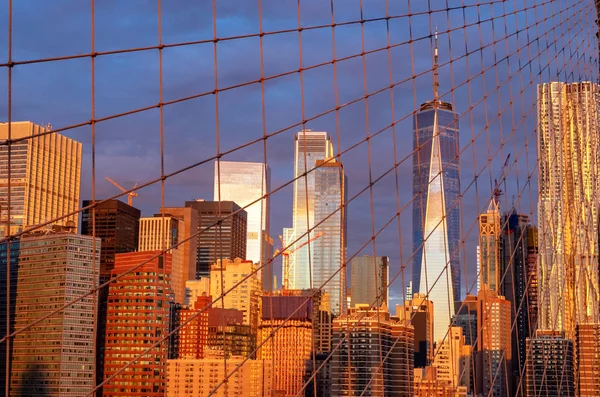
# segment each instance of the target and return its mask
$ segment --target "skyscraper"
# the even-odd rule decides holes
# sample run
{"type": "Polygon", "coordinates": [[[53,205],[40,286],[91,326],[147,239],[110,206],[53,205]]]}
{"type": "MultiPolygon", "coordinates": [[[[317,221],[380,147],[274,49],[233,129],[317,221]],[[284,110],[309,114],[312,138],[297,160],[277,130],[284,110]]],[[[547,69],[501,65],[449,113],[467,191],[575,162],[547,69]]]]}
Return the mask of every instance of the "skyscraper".
{"type": "Polygon", "coordinates": [[[486,212],[479,216],[479,256],[481,285],[485,288],[500,293],[500,282],[502,278],[502,270],[500,267],[500,232],[501,228],[500,221],[500,214],[498,202],[493,198],[490,202],[486,212]]]}
{"type": "Polygon", "coordinates": [[[578,396],[583,397],[594,397],[600,395],[600,357],[598,354],[598,347],[600,344],[600,324],[594,323],[581,323],[576,326],[576,379],[575,379],[578,389],[578,396]]]}
{"type": "Polygon", "coordinates": [[[174,294],[175,302],[181,304],[185,302],[185,283],[188,276],[188,270],[184,267],[186,263],[182,246],[178,245],[180,230],[184,230],[184,222],[168,214],[155,214],[155,217],[144,217],[140,219],[139,243],[138,244],[140,252],[149,251],[161,251],[169,249],[168,251],[171,255],[172,260],[170,273],[171,289],[174,294]]]}
{"type": "MultiPolygon", "coordinates": [[[[11,145],[11,189],[10,193],[11,207],[11,229],[13,233],[70,213],[79,209],[80,182],[82,151],[81,143],[56,133],[37,136],[49,130],[31,122],[12,122],[11,127],[11,139],[31,137],[11,145]]],[[[1,145],[0,152],[0,221],[7,222],[8,190],[8,146],[1,145]]],[[[0,123],[0,140],[8,140],[8,123],[0,123]]],[[[78,220],[78,213],[57,222],[64,225],[68,220],[73,221],[77,230],[78,220]]]]}
{"type": "MultiPolygon", "coordinates": [[[[300,245],[307,241],[309,227],[313,228],[315,224],[315,210],[316,174],[314,170],[317,160],[330,159],[333,155],[333,148],[331,140],[326,132],[314,132],[310,130],[304,130],[296,134],[295,139],[294,185],[293,192],[293,228],[286,233],[291,240],[283,240],[286,245],[297,239],[295,246],[300,245]]],[[[312,255],[314,244],[309,244],[294,252],[289,258],[290,268],[290,289],[307,289],[312,288],[311,281],[310,267],[313,259],[309,257],[309,247],[312,255]]]]}
{"type": "Polygon", "coordinates": [[[375,257],[367,255],[354,257],[351,262],[352,306],[359,304],[366,304],[377,307],[381,306],[384,303],[389,306],[388,295],[389,271],[388,264],[389,258],[384,256],[382,257],[375,257]]]}
{"type": "MultiPolygon", "coordinates": [[[[452,297],[448,300],[452,303],[460,300],[461,294],[460,255],[459,250],[461,237],[460,220],[460,187],[459,128],[458,117],[450,103],[443,102],[438,98],[437,47],[437,32],[434,53],[434,99],[421,105],[419,112],[414,116],[413,165],[413,194],[416,198],[413,203],[413,292],[427,293],[427,284],[430,287],[448,261],[451,271],[448,275],[442,275],[440,282],[445,284],[448,280],[451,284],[452,297]],[[439,256],[425,255],[428,245],[425,239],[438,241],[440,245],[437,249],[439,256]],[[434,226],[439,236],[430,235],[434,226]],[[427,271],[423,268],[427,261],[427,271]],[[426,274],[429,280],[424,280],[426,274]]],[[[447,311],[446,298],[440,299],[445,292],[440,290],[437,298],[431,297],[437,310],[447,311]]],[[[438,315],[437,320],[447,322],[438,315]]]]}
{"type": "Polygon", "coordinates": [[[575,396],[574,361],[574,343],[572,339],[566,337],[564,331],[555,331],[537,330],[535,338],[527,338],[527,347],[528,351],[526,369],[526,397],[543,396],[553,396],[562,397],[575,396]]]}
{"type": "MultiPolygon", "coordinates": [[[[117,200],[109,200],[95,206],[95,211],[87,209],[82,212],[81,234],[86,235],[94,235],[102,240],[102,246],[99,266],[100,274],[99,284],[103,284],[110,279],[111,272],[114,268],[115,254],[136,251],[138,247],[140,210],[117,200]]],[[[106,317],[108,293],[108,286],[98,290],[98,314],[96,332],[96,379],[103,380],[105,338],[106,334],[106,317]]],[[[83,208],[91,205],[93,201],[83,200],[83,208]]]]}
{"type": "Polygon", "coordinates": [[[217,260],[226,259],[233,260],[237,258],[246,259],[247,225],[247,213],[237,203],[230,201],[205,201],[201,199],[193,201],[187,201],[185,205],[196,209],[198,213],[197,249],[196,278],[209,277],[211,265],[215,264],[217,260]]]}
{"type": "Polygon", "coordinates": [[[183,258],[183,274],[185,282],[196,279],[197,247],[198,238],[190,237],[194,234],[198,232],[199,215],[196,209],[191,207],[169,207],[162,209],[164,213],[179,220],[178,231],[178,236],[179,248],[182,252],[183,258]]]}
{"type": "Polygon", "coordinates": [[[333,352],[331,378],[332,382],[331,395],[336,397],[352,395],[389,396],[412,397],[414,389],[413,370],[414,329],[408,320],[390,316],[386,306],[375,309],[359,304],[333,321],[333,346],[341,346],[333,352]]]}
{"type": "Polygon", "coordinates": [[[108,305],[104,379],[116,375],[103,386],[103,397],[145,396],[152,397],[163,397],[165,392],[166,374],[166,364],[168,352],[168,342],[162,339],[169,331],[169,309],[171,254],[159,255],[161,251],[144,251],[140,252],[117,254],[112,275],[118,275],[135,266],[145,262],[136,272],[131,272],[110,284],[108,305]],[[124,372],[116,373],[127,363],[155,344],[158,345],[138,360],[124,372]],[[132,303],[143,295],[143,303],[132,303]]]}
{"type": "Polygon", "coordinates": [[[331,311],[334,315],[338,315],[346,312],[346,269],[341,267],[345,263],[346,245],[346,217],[345,202],[347,190],[347,180],[341,163],[332,158],[326,160],[317,160],[315,164],[318,168],[314,170],[315,177],[314,204],[314,215],[315,227],[314,232],[321,236],[312,243],[312,288],[321,289],[329,294],[331,311]]]}
{"type": "Polygon", "coordinates": [[[405,300],[404,305],[397,305],[396,310],[396,316],[410,322],[414,329],[414,368],[422,368],[432,365],[434,350],[434,342],[433,323],[434,314],[433,303],[426,298],[425,294],[417,293],[413,295],[411,300],[405,300]]]}
{"type": "Polygon", "coordinates": [[[41,395],[64,396],[85,395],[91,392],[94,387],[95,356],[94,351],[94,327],[96,316],[96,298],[92,295],[85,296],[98,282],[101,241],[88,236],[77,235],[65,228],[55,227],[52,232],[45,231],[21,237],[18,271],[17,290],[15,313],[15,329],[20,329],[54,311],[60,311],[15,336],[12,352],[12,359],[10,396],[28,396],[41,395]],[[66,304],[81,297],[78,302],[61,310],[66,304]]]}
{"type": "Polygon", "coordinates": [[[538,187],[539,249],[540,325],[543,330],[565,331],[567,338],[574,338],[575,325],[580,322],[598,322],[600,290],[598,276],[598,220],[600,181],[599,167],[600,157],[600,86],[591,82],[571,83],[552,82],[538,85],[538,126],[539,182],[538,187]]]}
{"type": "MultiPolygon", "coordinates": [[[[265,163],[245,162],[217,161],[214,168],[214,201],[233,201],[245,210],[247,214],[247,226],[246,259],[264,265],[272,255],[268,228],[269,210],[269,197],[262,198],[270,191],[270,168],[265,163]]],[[[270,290],[272,283],[272,268],[270,264],[264,266],[259,277],[265,288],[270,290]]]]}

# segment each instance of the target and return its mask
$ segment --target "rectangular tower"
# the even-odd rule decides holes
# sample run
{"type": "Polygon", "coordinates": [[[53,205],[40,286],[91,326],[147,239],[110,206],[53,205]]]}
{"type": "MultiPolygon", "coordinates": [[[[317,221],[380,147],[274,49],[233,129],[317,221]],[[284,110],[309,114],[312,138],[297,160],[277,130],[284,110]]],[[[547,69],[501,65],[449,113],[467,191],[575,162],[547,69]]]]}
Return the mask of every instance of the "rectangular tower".
{"type": "Polygon", "coordinates": [[[500,221],[500,214],[498,204],[495,199],[491,199],[487,211],[479,216],[479,255],[481,287],[500,293],[500,282],[502,278],[502,270],[500,267],[500,232],[501,228],[500,221]]]}
{"type": "Polygon", "coordinates": [[[192,236],[198,232],[199,215],[196,209],[191,207],[170,207],[162,209],[164,213],[179,220],[178,224],[178,236],[179,248],[182,252],[183,260],[183,274],[185,282],[196,279],[197,245],[198,239],[192,236]]]}
{"type": "Polygon", "coordinates": [[[196,209],[199,217],[198,223],[197,246],[196,279],[209,276],[211,265],[215,264],[217,260],[226,259],[233,260],[237,258],[246,259],[247,225],[247,213],[236,203],[232,201],[205,201],[201,199],[193,201],[187,201],[185,205],[196,209]]]}
{"type": "Polygon", "coordinates": [[[172,258],[172,264],[170,276],[171,284],[171,288],[174,294],[175,302],[181,304],[185,303],[185,282],[187,281],[188,271],[185,267],[186,263],[182,246],[177,245],[180,237],[180,230],[183,232],[185,225],[183,221],[168,214],[164,214],[164,218],[161,214],[155,214],[154,217],[144,217],[140,219],[140,227],[138,247],[140,251],[163,251],[167,249],[172,258]]]}
{"type": "Polygon", "coordinates": [[[157,345],[127,370],[118,374],[103,386],[103,397],[145,396],[150,397],[163,397],[165,392],[166,374],[166,364],[168,353],[168,341],[160,341],[169,332],[169,307],[171,260],[171,254],[159,255],[161,251],[144,251],[132,253],[117,254],[113,271],[114,276],[146,261],[136,272],[132,272],[110,284],[106,332],[105,365],[104,373],[106,380],[142,352],[155,344],[157,345]],[[133,303],[140,295],[144,297],[142,305],[133,303]]]}
{"type": "MultiPolygon", "coordinates": [[[[315,186],[313,199],[315,228],[314,233],[320,235],[312,244],[311,250],[312,260],[311,266],[312,270],[312,288],[321,289],[329,294],[331,311],[335,316],[346,312],[346,269],[341,267],[345,263],[346,245],[346,217],[345,202],[347,190],[347,180],[341,163],[331,158],[327,160],[317,160],[315,164],[314,176],[315,186]]],[[[298,272],[297,265],[292,271],[298,272]]]]}
{"type": "MultiPolygon", "coordinates": [[[[49,131],[49,127],[43,127],[30,122],[12,122],[11,127],[11,139],[28,138],[11,145],[11,158],[10,171],[11,229],[13,233],[73,212],[79,209],[79,204],[82,152],[82,144],[63,135],[52,133],[40,135],[49,131]]],[[[0,149],[0,220],[6,223],[8,211],[8,174],[9,170],[8,146],[2,145],[0,149]]],[[[8,140],[8,123],[0,123],[0,140],[8,140]]],[[[78,220],[78,213],[57,222],[64,225],[68,220],[73,221],[77,230],[78,220]]]]}
{"type": "Polygon", "coordinates": [[[598,218],[600,182],[599,168],[600,164],[600,86],[590,82],[571,83],[552,82],[538,85],[538,128],[539,180],[538,189],[539,247],[540,329],[546,330],[565,331],[568,338],[573,338],[576,324],[580,322],[598,322],[599,309],[598,248],[598,218]]]}
{"type": "Polygon", "coordinates": [[[535,337],[526,339],[528,352],[526,363],[526,397],[547,396],[553,396],[562,397],[575,396],[574,364],[574,343],[572,339],[565,337],[565,333],[561,331],[537,331],[535,337]]]}
{"type": "MultiPolygon", "coordinates": [[[[245,210],[247,214],[247,223],[246,258],[256,263],[264,264],[270,259],[268,245],[269,196],[265,197],[270,190],[270,168],[265,163],[247,162],[216,161],[214,169],[214,201],[233,201],[245,210]]],[[[264,267],[259,275],[265,289],[270,289],[272,285],[272,271],[270,264],[264,267]]]]}
{"type": "MultiPolygon", "coordinates": [[[[310,130],[303,130],[295,135],[295,151],[293,201],[293,233],[291,233],[291,240],[284,240],[286,244],[297,239],[296,247],[307,241],[309,228],[313,228],[315,224],[315,210],[316,174],[314,170],[317,161],[331,158],[333,154],[333,148],[332,143],[327,132],[314,132],[310,130]]],[[[309,258],[309,248],[312,254],[314,244],[309,244],[294,252],[290,257],[289,261],[291,269],[289,289],[307,289],[320,287],[315,285],[311,286],[310,266],[312,265],[312,258],[309,258]]]]}
{"type": "Polygon", "coordinates": [[[352,294],[351,301],[353,307],[357,304],[366,304],[377,307],[383,304],[389,305],[388,296],[389,271],[388,264],[389,258],[385,256],[373,257],[375,256],[364,255],[366,256],[358,256],[352,259],[351,264],[351,283],[352,294]]]}
{"type": "Polygon", "coordinates": [[[22,236],[21,241],[18,268],[18,279],[13,280],[17,285],[15,315],[15,329],[20,329],[58,309],[57,313],[16,335],[12,350],[12,359],[10,396],[25,396],[42,395],[62,396],[87,395],[95,387],[94,380],[95,363],[94,328],[96,316],[96,295],[83,296],[97,285],[101,243],[99,238],[94,242],[92,237],[79,235],[56,227],[53,232],[43,232],[22,236]],[[80,296],[80,301],[60,310],[65,304],[80,296]]]}

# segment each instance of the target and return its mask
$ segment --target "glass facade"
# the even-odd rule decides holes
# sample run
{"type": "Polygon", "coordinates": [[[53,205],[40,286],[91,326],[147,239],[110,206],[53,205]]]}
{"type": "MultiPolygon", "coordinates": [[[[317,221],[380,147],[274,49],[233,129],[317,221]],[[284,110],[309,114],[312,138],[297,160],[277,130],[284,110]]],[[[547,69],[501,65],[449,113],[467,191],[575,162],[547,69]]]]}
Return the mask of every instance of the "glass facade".
{"type": "MultiPolygon", "coordinates": [[[[317,160],[323,160],[331,157],[333,153],[332,144],[327,132],[316,132],[305,130],[295,136],[295,163],[294,182],[293,205],[293,232],[290,239],[283,242],[287,244],[301,236],[294,246],[298,246],[307,241],[307,230],[315,225],[315,172],[311,172],[314,168],[317,160]]],[[[290,289],[308,289],[312,287],[310,269],[313,264],[309,254],[309,246],[312,250],[313,245],[306,245],[291,254],[289,259],[290,269],[290,289]]]]}
{"type": "Polygon", "coordinates": [[[414,280],[420,292],[428,294],[430,300],[434,302],[434,337],[437,342],[446,337],[451,318],[454,314],[454,303],[459,295],[455,294],[455,288],[459,288],[453,270],[459,271],[457,262],[456,268],[452,266],[450,252],[457,254],[452,258],[457,259],[460,233],[460,229],[456,227],[450,235],[450,226],[459,226],[460,218],[452,222],[450,215],[459,216],[457,199],[459,190],[457,150],[458,129],[454,127],[456,122],[455,113],[440,108],[444,103],[432,103],[432,110],[426,110],[416,115],[415,126],[416,134],[413,177],[415,194],[422,193],[415,201],[413,219],[413,243],[420,259],[415,267],[419,272],[419,277],[414,280]]]}
{"type": "MultiPolygon", "coordinates": [[[[443,179],[443,198],[445,207],[443,213],[446,219],[446,225],[445,230],[449,256],[454,301],[459,301],[461,296],[460,245],[461,236],[460,219],[460,190],[459,128],[457,116],[453,111],[450,104],[439,102],[435,106],[431,101],[421,106],[421,111],[416,114],[413,121],[413,197],[416,196],[413,203],[413,292],[427,292],[420,289],[422,282],[423,242],[425,220],[426,214],[426,207],[430,201],[428,192],[430,181],[441,171],[443,179]],[[432,147],[434,131],[438,132],[438,140],[440,161],[439,168],[436,172],[432,172],[432,147]]],[[[439,274],[432,273],[430,268],[430,276],[439,274]]]]}
{"type": "Polygon", "coordinates": [[[264,263],[269,259],[268,254],[265,250],[265,244],[264,240],[268,223],[268,197],[261,200],[270,190],[270,170],[268,166],[262,163],[220,161],[215,163],[214,176],[214,201],[233,201],[246,210],[247,218],[246,259],[256,263],[264,263]]]}
{"type": "Polygon", "coordinates": [[[599,170],[600,162],[600,86],[589,82],[569,84],[555,82],[538,85],[538,120],[539,188],[538,205],[539,231],[539,262],[538,266],[540,329],[558,331],[564,331],[567,337],[573,338],[576,324],[582,322],[598,322],[599,311],[598,248],[598,215],[600,184],[599,170]]]}
{"type": "Polygon", "coordinates": [[[346,236],[346,226],[345,201],[347,184],[342,164],[332,159],[328,162],[322,161],[315,162],[320,167],[314,170],[315,181],[314,200],[314,217],[315,225],[321,224],[315,227],[315,233],[322,235],[312,243],[312,288],[321,289],[329,294],[330,298],[331,311],[335,316],[346,312],[346,269],[339,270],[345,262],[346,236]]]}

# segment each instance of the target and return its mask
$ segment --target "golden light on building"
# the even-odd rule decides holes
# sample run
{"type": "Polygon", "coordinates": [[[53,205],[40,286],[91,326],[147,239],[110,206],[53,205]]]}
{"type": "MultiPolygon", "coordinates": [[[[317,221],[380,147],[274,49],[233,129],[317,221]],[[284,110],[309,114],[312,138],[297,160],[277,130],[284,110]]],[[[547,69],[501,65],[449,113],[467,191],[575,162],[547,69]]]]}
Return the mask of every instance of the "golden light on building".
{"type": "Polygon", "coordinates": [[[479,216],[479,245],[480,283],[482,289],[485,286],[493,291],[499,291],[502,277],[500,266],[500,234],[501,230],[500,223],[500,213],[498,205],[495,199],[491,199],[487,211],[479,216]]]}
{"type": "MultiPolygon", "coordinates": [[[[37,125],[31,122],[12,122],[11,127],[11,139],[31,137],[11,144],[10,174],[11,234],[79,210],[81,168],[82,160],[82,144],[63,135],[48,132],[48,128],[37,125]]],[[[5,222],[8,215],[8,199],[9,173],[8,145],[0,147],[0,218],[5,222]]],[[[8,139],[8,123],[0,123],[0,140],[8,139]]],[[[77,230],[78,220],[78,213],[57,222],[64,225],[68,221],[74,221],[77,230]]]]}

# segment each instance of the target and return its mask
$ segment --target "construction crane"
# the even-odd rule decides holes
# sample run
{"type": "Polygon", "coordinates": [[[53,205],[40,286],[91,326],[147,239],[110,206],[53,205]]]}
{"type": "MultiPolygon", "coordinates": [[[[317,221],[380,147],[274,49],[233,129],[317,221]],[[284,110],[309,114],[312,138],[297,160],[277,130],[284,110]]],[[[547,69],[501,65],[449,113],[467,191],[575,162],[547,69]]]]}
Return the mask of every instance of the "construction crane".
{"type": "Polygon", "coordinates": [[[497,205],[499,202],[500,196],[502,196],[504,192],[501,189],[501,185],[506,177],[505,173],[505,169],[507,168],[511,154],[509,153],[498,175],[494,180],[494,189],[492,195],[493,195],[493,199],[497,205]]]}
{"type": "Polygon", "coordinates": [[[292,248],[289,247],[285,249],[286,245],[283,241],[282,235],[279,237],[281,244],[281,249],[277,249],[274,256],[275,258],[278,254],[282,254],[283,274],[283,278],[282,291],[287,291],[289,288],[290,266],[289,261],[289,255],[295,252],[324,235],[326,232],[320,232],[315,234],[310,238],[308,240],[297,246],[292,248]]]}
{"type": "MultiPolygon", "coordinates": [[[[105,179],[111,183],[116,187],[122,191],[124,193],[128,191],[109,177],[105,177],[105,179]]],[[[134,191],[127,193],[128,197],[128,205],[132,207],[132,203],[133,197],[137,197],[139,195],[134,191]]],[[[133,188],[135,189],[137,187],[137,183],[135,183],[133,188]]]]}

